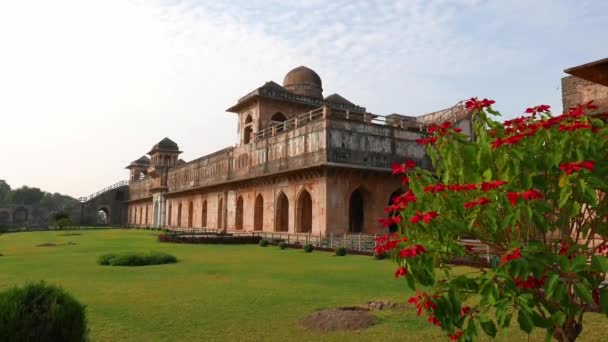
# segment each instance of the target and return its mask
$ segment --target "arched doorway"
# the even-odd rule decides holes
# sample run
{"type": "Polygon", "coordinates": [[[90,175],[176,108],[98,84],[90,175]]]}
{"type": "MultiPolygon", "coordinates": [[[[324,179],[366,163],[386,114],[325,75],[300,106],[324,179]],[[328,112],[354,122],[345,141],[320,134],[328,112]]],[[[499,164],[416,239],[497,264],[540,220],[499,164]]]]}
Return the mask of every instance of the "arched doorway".
{"type": "Polygon", "coordinates": [[[296,209],[297,213],[296,223],[297,227],[296,232],[309,233],[312,231],[312,199],[309,191],[303,190],[298,197],[296,209]]]}
{"type": "Polygon", "coordinates": [[[0,227],[4,227],[9,225],[10,223],[10,214],[7,212],[0,212],[0,227]]]}
{"type": "Polygon", "coordinates": [[[16,209],[15,210],[13,214],[13,223],[16,225],[25,225],[27,221],[28,217],[28,211],[25,207],[20,207],[16,209]]]}
{"type": "Polygon", "coordinates": [[[99,225],[107,225],[110,223],[110,219],[109,210],[106,208],[104,207],[99,209],[97,215],[96,220],[96,224],[99,225]]]}
{"type": "Polygon", "coordinates": [[[282,191],[277,198],[275,208],[276,212],[275,213],[275,231],[280,232],[287,232],[289,227],[289,202],[287,197],[282,191]]]}
{"type": "Polygon", "coordinates": [[[351,194],[349,202],[349,232],[354,233],[359,233],[363,232],[364,224],[364,198],[362,190],[358,188],[351,194]]]}
{"type": "Polygon", "coordinates": [[[242,230],[243,228],[243,200],[242,196],[238,196],[236,203],[235,220],[235,229],[238,230],[242,230]]]}
{"type": "Polygon", "coordinates": [[[270,122],[270,126],[277,126],[276,132],[280,132],[284,130],[285,130],[284,122],[287,121],[287,117],[282,113],[281,112],[277,112],[271,117],[270,122]]]}
{"type": "MultiPolygon", "coordinates": [[[[401,188],[397,188],[393,193],[392,192],[388,200],[388,204],[389,206],[393,204],[394,202],[394,198],[404,193],[404,192],[401,188]]],[[[389,232],[393,233],[398,231],[399,225],[395,224],[393,224],[389,226],[389,232]]],[[[389,218],[399,215],[399,214],[398,210],[394,212],[389,212],[388,215],[389,218]]]]}
{"type": "Polygon", "coordinates": [[[172,226],[172,204],[169,204],[169,208],[167,218],[167,226],[172,226]]]}
{"type": "Polygon", "coordinates": [[[217,227],[218,229],[222,229],[223,225],[223,198],[220,198],[219,201],[218,206],[218,210],[217,217],[218,215],[217,222],[217,227]]]}
{"type": "Polygon", "coordinates": [[[253,120],[251,115],[248,115],[245,121],[243,132],[243,140],[244,144],[248,144],[250,143],[252,139],[253,129],[253,120]]]}
{"type": "Polygon", "coordinates": [[[263,229],[263,215],[264,209],[263,198],[261,194],[258,194],[255,201],[254,218],[254,230],[257,231],[262,231],[263,229]]]}
{"type": "Polygon", "coordinates": [[[202,206],[202,219],[201,226],[202,228],[206,228],[207,226],[207,202],[208,201],[204,200],[202,206]]]}
{"type": "Polygon", "coordinates": [[[177,227],[180,228],[181,228],[182,210],[182,205],[181,201],[178,205],[177,218],[177,227]]]}
{"type": "Polygon", "coordinates": [[[189,202],[188,213],[188,218],[187,222],[188,224],[188,228],[192,228],[193,226],[193,202],[191,201],[189,202]]]}

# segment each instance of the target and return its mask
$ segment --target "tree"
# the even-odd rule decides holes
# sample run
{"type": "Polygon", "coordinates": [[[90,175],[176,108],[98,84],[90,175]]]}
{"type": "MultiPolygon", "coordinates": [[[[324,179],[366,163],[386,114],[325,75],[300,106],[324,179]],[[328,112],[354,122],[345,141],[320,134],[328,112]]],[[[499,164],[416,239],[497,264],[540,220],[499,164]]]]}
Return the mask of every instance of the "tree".
{"type": "Polygon", "coordinates": [[[27,186],[23,186],[14,190],[13,190],[8,194],[7,201],[9,204],[20,205],[34,205],[39,204],[45,193],[38,188],[33,187],[31,188],[27,186]]]}
{"type": "Polygon", "coordinates": [[[387,210],[401,214],[381,221],[386,225],[399,224],[399,232],[378,238],[376,253],[389,253],[399,265],[394,277],[403,277],[411,288],[419,291],[408,302],[417,306],[418,312],[446,332],[451,340],[471,340],[481,332],[494,337],[498,329],[507,328],[516,319],[518,327],[529,334],[535,327],[545,330],[548,338],[573,342],[582,332],[584,314],[591,306],[608,315],[608,287],[602,284],[608,272],[608,201],[605,195],[608,190],[608,129],[604,121],[606,115],[591,116],[586,113],[597,109],[592,102],[569,109],[565,114],[553,118],[546,104],[527,109],[525,116],[501,123],[492,118],[501,115],[490,107],[495,101],[473,99],[466,103],[474,129],[473,140],[448,122],[428,127],[428,136],[417,141],[425,145],[433,166],[433,171],[418,168],[413,161],[393,165],[393,173],[400,175],[409,186],[407,193],[396,196],[387,210]],[[456,258],[467,257],[477,261],[476,271],[466,275],[453,272],[448,262],[456,258]],[[497,259],[494,265],[487,262],[487,256],[473,246],[459,243],[461,237],[476,239],[488,246],[497,259]],[[426,292],[420,292],[420,287],[428,288],[426,292]]]}
{"type": "Polygon", "coordinates": [[[0,179],[0,206],[4,205],[5,204],[5,200],[8,194],[11,190],[11,188],[9,184],[4,180],[0,179]]]}

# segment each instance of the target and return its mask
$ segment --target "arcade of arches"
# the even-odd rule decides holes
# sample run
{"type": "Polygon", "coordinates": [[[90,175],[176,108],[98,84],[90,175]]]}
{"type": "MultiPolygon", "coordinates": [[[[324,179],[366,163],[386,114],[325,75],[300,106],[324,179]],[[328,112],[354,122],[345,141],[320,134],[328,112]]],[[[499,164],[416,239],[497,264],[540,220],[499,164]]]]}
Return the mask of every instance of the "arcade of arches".
{"type": "MultiPolygon", "coordinates": [[[[277,178],[261,184],[252,184],[238,188],[228,188],[223,190],[181,195],[177,194],[167,197],[167,202],[164,226],[174,228],[205,228],[232,231],[256,231],[325,234],[330,232],[335,234],[352,233],[372,234],[384,230],[377,221],[386,215],[384,208],[391,198],[403,192],[398,181],[389,175],[366,172],[353,172],[347,175],[317,172],[315,177],[277,178]]],[[[130,204],[130,224],[144,226],[151,225],[151,202],[130,204]]]]}

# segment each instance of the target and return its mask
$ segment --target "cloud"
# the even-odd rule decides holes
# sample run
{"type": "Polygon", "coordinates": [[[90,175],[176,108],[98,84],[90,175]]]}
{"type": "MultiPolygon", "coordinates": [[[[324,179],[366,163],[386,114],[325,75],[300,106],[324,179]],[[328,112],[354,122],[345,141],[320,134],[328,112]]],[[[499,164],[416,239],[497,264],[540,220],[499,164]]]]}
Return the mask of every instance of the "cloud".
{"type": "Polygon", "coordinates": [[[606,55],[602,42],[608,4],[598,1],[577,2],[576,6],[566,1],[476,1],[472,0],[350,1],[304,1],[252,0],[222,1],[26,0],[0,3],[0,41],[3,45],[0,61],[0,146],[6,147],[0,175],[14,185],[26,184],[83,196],[128,176],[122,167],[146,152],[155,143],[167,135],[179,143],[187,161],[237,142],[235,116],[223,112],[241,96],[269,80],[281,81],[286,72],[297,65],[309,65],[322,76],[326,95],[336,92],[380,115],[395,112],[414,115],[443,108],[472,95],[493,97],[510,114],[540,101],[560,106],[559,81],[562,69],[606,55]]]}

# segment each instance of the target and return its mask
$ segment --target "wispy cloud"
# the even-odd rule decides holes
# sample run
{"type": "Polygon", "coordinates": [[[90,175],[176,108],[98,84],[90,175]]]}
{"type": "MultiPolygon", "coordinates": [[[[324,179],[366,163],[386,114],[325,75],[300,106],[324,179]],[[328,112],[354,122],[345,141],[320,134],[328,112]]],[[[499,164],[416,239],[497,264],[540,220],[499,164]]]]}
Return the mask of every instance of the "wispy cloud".
{"type": "Polygon", "coordinates": [[[392,112],[418,114],[450,105],[471,95],[492,96],[511,116],[526,106],[541,101],[560,107],[559,79],[563,68],[605,56],[605,26],[608,3],[600,1],[476,1],[472,0],[438,1],[295,1],[262,0],[215,1],[27,0],[0,3],[0,112],[2,132],[0,140],[4,155],[0,175],[14,185],[27,184],[81,196],[127,176],[121,167],[142,154],[157,141],[167,135],[178,142],[188,160],[236,142],[236,119],[223,111],[244,94],[268,80],[282,81],[284,73],[302,63],[316,69],[323,79],[326,95],[336,92],[380,115],[392,112]]]}

